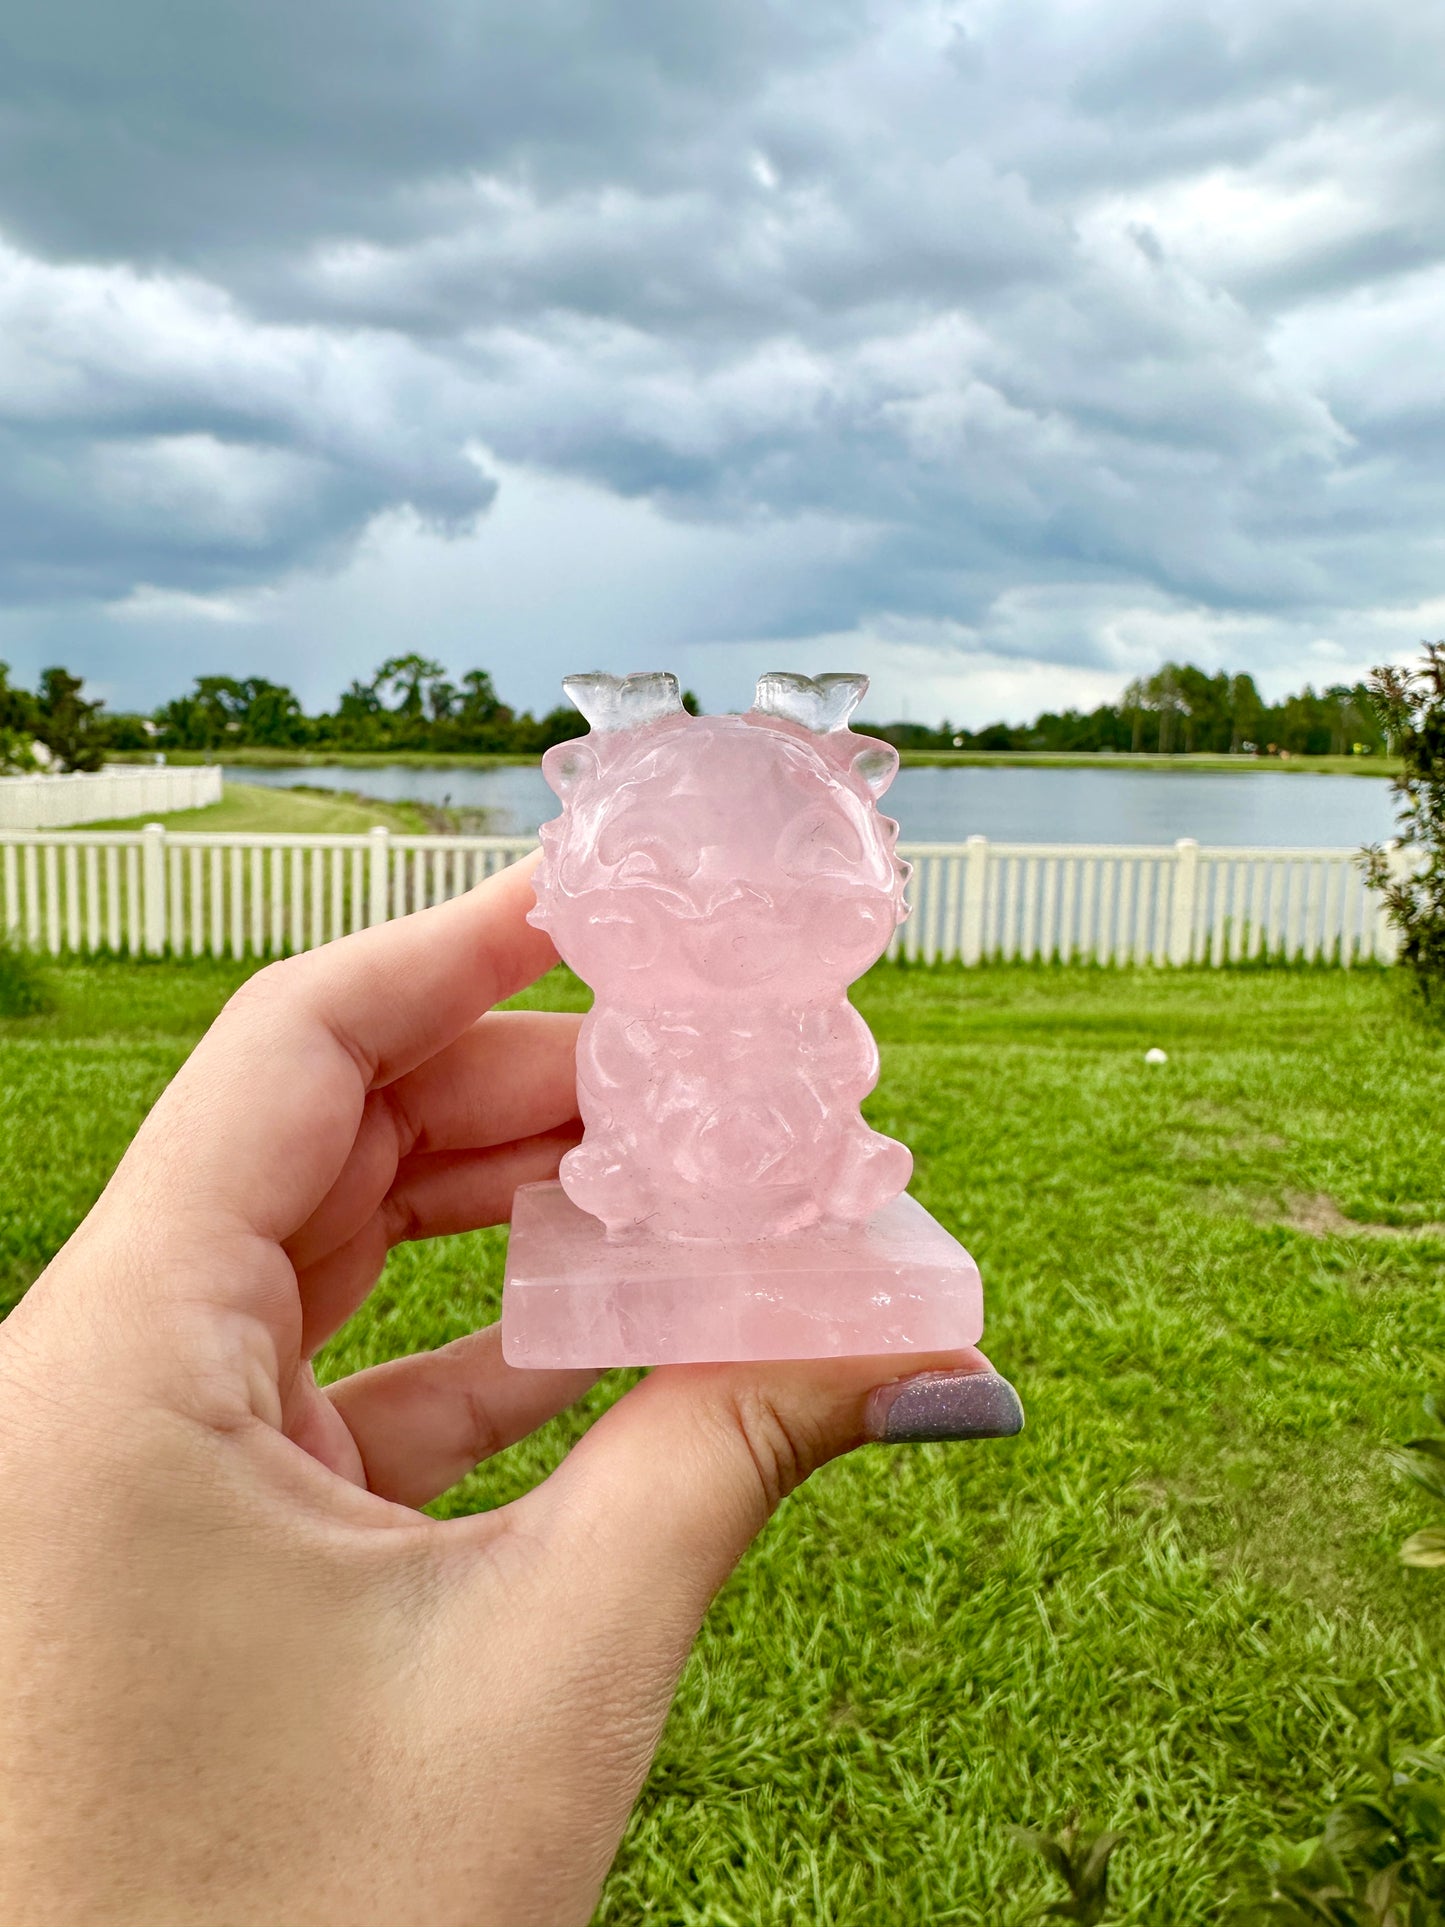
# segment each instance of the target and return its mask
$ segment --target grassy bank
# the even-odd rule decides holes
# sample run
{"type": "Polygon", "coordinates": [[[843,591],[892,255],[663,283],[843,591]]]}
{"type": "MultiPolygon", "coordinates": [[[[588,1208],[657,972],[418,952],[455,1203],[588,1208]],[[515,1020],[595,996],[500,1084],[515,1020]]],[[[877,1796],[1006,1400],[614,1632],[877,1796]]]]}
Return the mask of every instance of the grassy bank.
{"type": "MultiPolygon", "coordinates": [[[[989,1295],[989,1351],[1022,1389],[1030,1428],[1004,1445],[865,1452],[826,1471],[789,1503],[714,1608],[599,1917],[604,1922],[1021,1927],[1046,1896],[1043,1874],[1009,1836],[1008,1823],[1048,1825],[1075,1809],[1126,1834],[1117,1862],[1122,1921],[1177,1927],[1216,1922],[1240,1857],[1277,1829],[1299,1835],[1348,1773],[1377,1715],[1416,1741],[1445,1735],[1445,1579],[1398,1567],[1393,1548],[1429,1509],[1391,1481],[1383,1448],[1412,1431],[1428,1352],[1444,1350],[1445,1038],[1410,1023],[1386,972],[1153,973],[999,967],[970,972],[879,967],[857,993],[884,1053],[873,1121],[914,1144],[918,1195],[975,1250],[989,1295]]],[[[0,1285],[13,1298],[77,1221],[143,1113],[240,974],[239,967],[105,964],[56,971],[57,1013],[0,1025],[7,1104],[0,1111],[0,1285]]],[[[503,1236],[486,1232],[397,1254],[372,1301],[325,1358],[330,1373],[451,1337],[496,1314],[503,1236]]],[[[464,1482],[444,1509],[494,1506],[541,1477],[619,1386],[614,1374],[571,1416],[464,1482]]],[[[528,1001],[576,1005],[580,987],[558,973],[528,1001]]]]}
{"type": "Polygon", "coordinates": [[[171,830],[247,834],[302,833],[328,834],[364,832],[379,825],[410,835],[448,827],[449,813],[408,802],[385,802],[357,794],[305,788],[271,789],[255,783],[225,782],[221,802],[204,808],[114,820],[84,827],[98,829],[136,829],[153,820],[171,830]]]}
{"type": "Polygon", "coordinates": [[[1307,773],[1391,778],[1400,772],[1400,760],[1394,757],[1312,756],[1263,757],[1201,753],[1183,754],[1152,754],[942,751],[917,752],[902,752],[901,761],[905,767],[948,767],[952,766],[1128,770],[1136,772],[1216,774],[1307,773]]]}
{"type": "MultiPolygon", "coordinates": [[[[1310,756],[1264,757],[1209,754],[1003,752],[961,751],[904,751],[901,760],[905,767],[977,767],[1125,769],[1136,771],[1246,774],[1264,772],[1335,774],[1391,778],[1400,772],[1399,758],[1381,756],[1310,756]]],[[[361,752],[344,750],[275,750],[256,748],[217,752],[171,751],[169,761],[187,766],[216,761],[228,765],[264,767],[342,766],[361,769],[392,765],[481,768],[513,764],[532,766],[540,760],[535,756],[446,754],[422,751],[361,752]]],[[[112,761],[147,761],[148,755],[117,753],[112,761]]]]}
{"type": "MultiPolygon", "coordinates": [[[[337,749],[279,749],[252,747],[242,749],[202,751],[168,750],[167,762],[183,767],[216,763],[230,767],[284,768],[337,767],[368,769],[389,766],[483,768],[509,765],[536,766],[541,758],[530,754],[455,753],[403,750],[372,752],[337,749]]],[[[153,762],[154,752],[116,752],[107,754],[107,762],[153,762]]]]}

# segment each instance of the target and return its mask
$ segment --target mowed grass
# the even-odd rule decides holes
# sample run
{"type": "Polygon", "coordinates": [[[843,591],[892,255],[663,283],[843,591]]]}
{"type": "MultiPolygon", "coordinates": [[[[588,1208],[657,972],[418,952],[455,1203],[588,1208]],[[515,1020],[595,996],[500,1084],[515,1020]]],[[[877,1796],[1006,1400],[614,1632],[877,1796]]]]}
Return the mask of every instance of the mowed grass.
{"type": "Polygon", "coordinates": [[[385,802],[360,795],[314,789],[275,789],[225,777],[221,802],[206,807],[156,815],[152,813],[85,826],[90,829],[137,829],[154,820],[170,830],[236,834],[310,833],[319,834],[358,833],[380,825],[402,833],[423,833],[435,826],[422,809],[411,802],[385,802]]]}
{"type": "MultiPolygon", "coordinates": [[[[1053,1825],[1075,1810],[1126,1835],[1117,1859],[1118,1919],[1174,1927],[1212,1922],[1263,1837],[1308,1831],[1382,1718],[1409,1741],[1445,1736],[1445,1579],[1399,1567],[1394,1549],[1429,1506],[1391,1478],[1385,1448],[1417,1428],[1414,1402],[1445,1345],[1445,1038],[1414,1020],[1393,979],[1381,972],[1136,972],[998,967],[969,972],[880,967],[856,992],[884,1054],[872,1119],[915,1146],[918,1193],[979,1257],[989,1298],[988,1350],[1022,1389],[1030,1424],[1018,1441],[866,1451],[824,1471],[789,1502],[712,1610],[598,1918],[712,1926],[915,1923],[1018,1927],[1056,1891],[1008,1825],[1053,1825]]],[[[100,964],[58,972],[58,1014],[0,1025],[7,1101],[0,1119],[0,1282],[13,1297],[73,1227],[134,1127],[240,973],[234,967],[100,964]]],[[[448,1339],[496,1315],[504,1235],[486,1232],[396,1254],[370,1304],[327,1353],[330,1374],[448,1339]]],[[[469,1478],[439,1510],[498,1505],[542,1477],[627,1378],[617,1374],[572,1414],[469,1478]]],[[[525,1001],[576,1006],[586,993],[558,972],[525,1001]]]]}

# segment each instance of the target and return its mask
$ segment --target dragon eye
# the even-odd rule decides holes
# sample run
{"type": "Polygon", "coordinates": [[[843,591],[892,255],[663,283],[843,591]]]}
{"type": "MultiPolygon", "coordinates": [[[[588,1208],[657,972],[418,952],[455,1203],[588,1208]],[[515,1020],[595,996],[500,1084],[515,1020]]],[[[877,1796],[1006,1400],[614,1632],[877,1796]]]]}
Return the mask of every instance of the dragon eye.
{"type": "Polygon", "coordinates": [[[616,871],[617,880],[644,880],[658,877],[662,873],[654,851],[646,846],[639,846],[626,854],[616,871]]]}
{"type": "Polygon", "coordinates": [[[597,855],[605,865],[614,866],[618,880],[681,880],[692,875],[697,869],[699,854],[695,846],[672,838],[652,827],[641,827],[634,818],[623,817],[606,826],[598,840],[597,855]]]}
{"type": "Polygon", "coordinates": [[[785,873],[794,877],[845,876],[854,872],[864,856],[863,842],[856,828],[838,808],[816,808],[796,818],[783,829],[777,848],[777,861],[785,873]]]}

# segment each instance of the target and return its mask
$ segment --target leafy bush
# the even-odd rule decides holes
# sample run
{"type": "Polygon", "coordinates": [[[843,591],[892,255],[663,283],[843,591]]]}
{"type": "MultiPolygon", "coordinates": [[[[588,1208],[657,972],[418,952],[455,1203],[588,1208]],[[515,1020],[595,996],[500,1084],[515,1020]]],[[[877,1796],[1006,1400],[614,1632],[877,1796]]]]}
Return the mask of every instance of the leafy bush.
{"type": "Polygon", "coordinates": [[[1039,1918],[1060,1918],[1095,1927],[1110,1917],[1108,1889],[1109,1861],[1123,1836],[1113,1832],[1094,1834],[1082,1831],[1076,1818],[1071,1820],[1058,1833],[1022,1828],[1012,1830],[1021,1842],[1039,1854],[1064,1883],[1069,1897],[1042,1908],[1039,1918]]]}
{"type": "MultiPolygon", "coordinates": [[[[28,732],[6,726],[0,722],[0,774],[18,774],[34,772],[36,761],[32,747],[32,739],[28,732]]],[[[4,671],[4,665],[0,663],[0,672],[4,671]]]]}
{"type": "Polygon", "coordinates": [[[1383,1738],[1363,1764],[1361,1783],[1330,1809],[1318,1834],[1302,1843],[1272,1842],[1266,1850],[1260,1891],[1237,1911],[1235,1919],[1255,1927],[1440,1927],[1445,1920],[1445,1759],[1427,1751],[1405,1750],[1395,1756],[1383,1738]]]}
{"type": "Polygon", "coordinates": [[[1413,972],[1425,997],[1445,988],[1445,643],[1426,644],[1424,665],[1414,670],[1388,666],[1374,670],[1370,680],[1371,699],[1393,750],[1402,758],[1403,770],[1392,786],[1400,802],[1398,813],[1401,841],[1413,845],[1418,858],[1410,874],[1396,874],[1386,852],[1376,845],[1365,852],[1366,879],[1381,893],[1401,940],[1401,959],[1413,972]]]}
{"type": "Polygon", "coordinates": [[[47,1013],[54,1008],[54,999],[46,976],[33,954],[0,934],[0,1017],[22,1017],[47,1013]]]}
{"type": "MultiPolygon", "coordinates": [[[[1402,1451],[1395,1455],[1397,1470],[1420,1486],[1438,1502],[1445,1504],[1445,1433],[1438,1432],[1409,1440],[1402,1451]]],[[[1407,1565],[1425,1568],[1445,1567],[1445,1526],[1424,1527],[1410,1536],[1400,1548],[1400,1560],[1407,1565]]],[[[1445,1425],[1445,1394],[1437,1391],[1426,1395],[1422,1402],[1426,1415],[1438,1425],[1445,1425]]]]}

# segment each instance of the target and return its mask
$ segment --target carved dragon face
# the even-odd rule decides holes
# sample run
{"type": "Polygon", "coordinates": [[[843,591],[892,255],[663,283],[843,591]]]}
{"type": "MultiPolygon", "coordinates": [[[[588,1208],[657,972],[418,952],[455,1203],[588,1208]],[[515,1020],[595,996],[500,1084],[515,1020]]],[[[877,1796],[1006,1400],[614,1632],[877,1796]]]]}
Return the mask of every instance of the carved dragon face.
{"type": "Polygon", "coordinates": [[[542,827],[545,861],[538,873],[536,923],[548,930],[562,955],[598,992],[688,1002],[701,994],[758,991],[802,999],[846,986],[880,954],[901,916],[907,867],[894,856],[898,827],[874,806],[898,767],[892,747],[849,731],[846,720],[867,687],[864,677],[762,677],[754,707],[746,716],[691,718],[683,710],[671,676],[572,678],[564,685],[592,726],[589,736],[547,752],[543,772],[563,803],[563,815],[542,827]]]}

